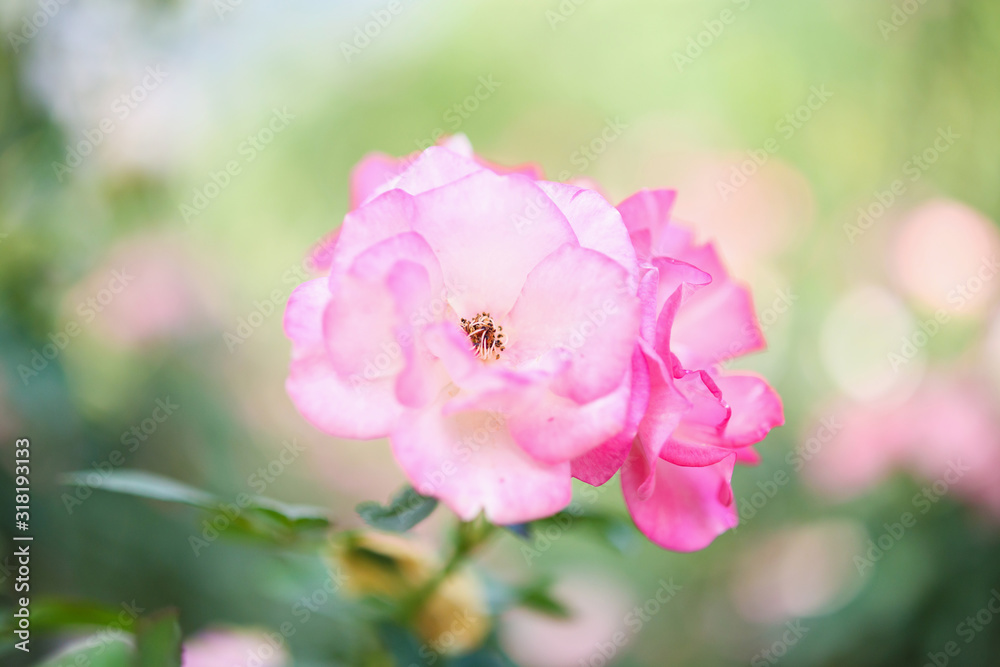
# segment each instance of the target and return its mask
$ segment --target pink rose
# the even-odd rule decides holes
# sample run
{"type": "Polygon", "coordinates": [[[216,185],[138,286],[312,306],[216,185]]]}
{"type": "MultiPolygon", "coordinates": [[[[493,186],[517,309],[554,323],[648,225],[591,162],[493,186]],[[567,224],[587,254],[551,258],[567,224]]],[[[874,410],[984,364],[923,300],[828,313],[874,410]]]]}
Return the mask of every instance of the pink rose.
{"type": "Polygon", "coordinates": [[[642,379],[634,385],[632,415],[639,415],[635,440],[610,442],[587,456],[587,467],[577,461],[574,470],[581,479],[596,484],[607,480],[623,461],[621,480],[626,501],[636,525],[654,542],[668,549],[687,551],[704,548],[718,535],[739,523],[730,485],[735,462],[756,463],[759,457],[751,447],[784,421],[781,400],[764,379],[749,373],[731,373],[721,370],[720,362],[764,348],[764,339],[755,317],[749,290],[729,277],[713,245],[694,245],[691,232],[669,222],[675,194],[672,190],[641,191],[618,205],[640,261],[640,295],[643,305],[642,331],[633,376],[642,379]]]}
{"type": "Polygon", "coordinates": [[[534,167],[506,170],[477,159],[462,136],[403,160],[373,154],[353,171],[351,210],[338,232],[315,253],[330,275],[299,286],[289,301],[284,327],[294,346],[287,390],[301,413],[319,428],[343,438],[390,438],[395,457],[418,492],[438,497],[466,521],[482,511],[495,523],[516,523],[551,515],[570,503],[572,476],[594,485],[603,484],[621,468],[626,499],[637,524],[657,544],[680,551],[701,548],[736,522],[729,483],[735,461],[755,461],[752,445],[783,420],[780,400],[765,382],[754,375],[722,373],[719,362],[764,346],[747,290],[730,279],[711,246],[693,246],[689,232],[668,224],[673,192],[642,192],[615,208],[594,190],[542,180],[534,167]]]}
{"type": "Polygon", "coordinates": [[[625,426],[632,384],[631,361],[639,330],[638,267],[628,233],[616,209],[593,192],[516,173],[501,174],[464,153],[438,145],[401,164],[370,157],[356,169],[352,191],[357,207],[346,216],[330,254],[329,275],[301,285],[290,298],[285,317],[285,331],[294,344],[287,390],[298,409],[312,424],[333,435],[352,438],[390,438],[395,457],[418,492],[438,497],[466,521],[482,511],[495,523],[515,523],[552,515],[571,500],[571,461],[617,435],[625,426]]]}

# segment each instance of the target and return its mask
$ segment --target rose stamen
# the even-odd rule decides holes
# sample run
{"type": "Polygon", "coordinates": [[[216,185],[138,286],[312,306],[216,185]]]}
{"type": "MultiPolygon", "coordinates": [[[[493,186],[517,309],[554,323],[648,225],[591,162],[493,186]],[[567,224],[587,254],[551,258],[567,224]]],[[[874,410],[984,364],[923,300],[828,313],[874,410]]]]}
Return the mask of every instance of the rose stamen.
{"type": "Polygon", "coordinates": [[[503,331],[502,326],[497,326],[491,316],[485,312],[481,312],[471,319],[461,318],[461,324],[462,328],[468,336],[472,345],[472,349],[480,359],[486,360],[491,358],[500,359],[500,352],[504,351],[507,338],[503,331]]]}

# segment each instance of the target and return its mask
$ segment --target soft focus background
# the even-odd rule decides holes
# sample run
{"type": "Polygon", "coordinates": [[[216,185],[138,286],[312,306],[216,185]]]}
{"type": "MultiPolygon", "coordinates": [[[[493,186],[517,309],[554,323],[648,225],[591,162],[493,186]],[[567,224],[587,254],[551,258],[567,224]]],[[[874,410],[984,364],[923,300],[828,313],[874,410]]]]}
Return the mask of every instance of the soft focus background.
{"type": "MultiPolygon", "coordinates": [[[[764,463],[733,478],[742,525],[699,554],[672,554],[634,538],[621,553],[572,528],[527,552],[507,534],[481,554],[481,569],[502,582],[553,581],[552,594],[573,612],[568,621],[519,608],[496,619],[494,640],[516,664],[542,667],[620,665],[995,665],[1000,654],[1000,264],[1000,5],[994,0],[834,0],[356,2],[5,0],[0,9],[0,390],[1,602],[12,606],[13,442],[32,438],[32,600],[55,595],[109,606],[179,607],[191,665],[375,665],[382,641],[347,601],[320,592],[327,574],[313,551],[205,530],[210,513],[96,490],[82,500],[56,477],[71,470],[152,471],[232,499],[244,491],[325,508],[341,529],[361,525],[352,507],[363,499],[385,500],[404,482],[384,442],[334,442],[298,417],[283,390],[289,346],[281,331],[281,314],[290,289],[310,275],[308,250],[338,225],[348,206],[348,170],[368,151],[408,154],[448,134],[465,133],[482,156],[500,163],[540,162],[551,179],[593,178],[615,203],[642,186],[678,188],[677,216],[717,241],[733,272],[752,285],[770,350],[740,364],[764,372],[785,399],[787,423],[758,447],[764,463]],[[293,629],[273,651],[261,636],[284,626],[293,629]]],[[[30,660],[5,644],[4,665],[34,664],[70,639],[37,631],[30,660]]],[[[416,531],[431,549],[439,544],[452,518],[441,508],[416,531]]],[[[625,517],[620,490],[614,480],[586,502],[625,517]]]]}

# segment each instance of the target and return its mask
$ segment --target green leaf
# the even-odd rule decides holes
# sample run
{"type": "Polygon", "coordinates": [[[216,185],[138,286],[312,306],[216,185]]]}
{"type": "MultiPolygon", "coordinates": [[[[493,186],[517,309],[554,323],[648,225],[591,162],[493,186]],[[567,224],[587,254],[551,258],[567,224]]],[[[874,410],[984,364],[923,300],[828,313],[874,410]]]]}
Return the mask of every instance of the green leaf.
{"type": "Polygon", "coordinates": [[[118,470],[106,475],[95,470],[65,473],[60,480],[63,484],[137,496],[167,502],[175,502],[205,509],[216,510],[220,500],[213,495],[180,482],[148,472],[133,470],[118,470]]]}
{"type": "Polygon", "coordinates": [[[264,537],[271,541],[287,542],[295,538],[299,531],[324,530],[332,524],[322,508],[290,504],[266,497],[241,494],[235,501],[226,501],[210,493],[166,477],[142,471],[132,470],[119,470],[107,475],[92,470],[67,473],[60,480],[64,484],[129,495],[160,501],[178,503],[217,513],[223,511],[236,531],[258,537],[264,537]],[[232,507],[239,509],[239,513],[234,519],[232,507]]]}
{"type": "Polygon", "coordinates": [[[137,630],[137,639],[135,659],[133,663],[134,667],[181,667],[181,631],[176,610],[167,609],[139,619],[137,630]]]}
{"type": "Polygon", "coordinates": [[[85,665],[89,667],[131,667],[133,663],[133,650],[131,644],[123,640],[112,639],[104,635],[93,635],[77,642],[66,649],[60,651],[54,656],[42,662],[38,667],[75,667],[79,665],[85,665]]]}
{"type": "Polygon", "coordinates": [[[404,532],[412,528],[432,513],[436,507],[438,501],[434,498],[421,495],[410,486],[406,486],[394,496],[389,505],[385,506],[373,501],[364,502],[357,505],[356,510],[363,520],[369,525],[377,529],[394,532],[404,532]]]}
{"type": "Polygon", "coordinates": [[[558,530],[560,534],[577,529],[588,530],[599,538],[601,542],[619,552],[624,553],[630,551],[637,542],[638,534],[632,522],[614,514],[600,512],[596,511],[576,512],[565,511],[544,519],[529,523],[527,540],[531,542],[536,531],[540,532],[551,526],[558,530]]]}
{"type": "Polygon", "coordinates": [[[550,579],[544,579],[534,584],[524,587],[518,591],[520,605],[555,618],[566,619],[572,617],[569,609],[550,594],[549,589],[552,583],[550,579]]]}

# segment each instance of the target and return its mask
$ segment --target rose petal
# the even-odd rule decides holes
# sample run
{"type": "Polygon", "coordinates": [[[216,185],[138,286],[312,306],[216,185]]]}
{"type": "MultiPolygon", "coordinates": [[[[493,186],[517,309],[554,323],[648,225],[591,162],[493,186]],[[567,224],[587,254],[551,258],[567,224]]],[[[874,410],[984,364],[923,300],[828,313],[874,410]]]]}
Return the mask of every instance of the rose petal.
{"type": "Polygon", "coordinates": [[[483,169],[461,180],[422,194],[417,198],[418,212],[414,227],[428,242],[438,258],[447,284],[457,293],[449,300],[461,317],[470,317],[483,310],[501,322],[513,305],[529,272],[545,257],[565,243],[577,244],[576,237],[562,213],[532,181],[521,176],[500,176],[483,169]],[[530,234],[519,233],[515,220],[530,206],[534,206],[538,216],[530,234]]]}
{"type": "Polygon", "coordinates": [[[506,323],[508,346],[504,356],[516,367],[530,367],[540,358],[553,355],[568,355],[569,365],[554,387],[557,392],[581,403],[593,401],[618,387],[630,362],[639,328],[640,310],[638,298],[624,287],[628,278],[624,268],[601,253],[576,246],[566,245],[547,257],[531,271],[506,323]]]}
{"type": "Polygon", "coordinates": [[[571,499],[571,481],[568,463],[546,464],[534,460],[517,445],[508,432],[503,415],[484,412],[463,412],[444,416],[439,402],[425,410],[413,411],[403,418],[391,438],[393,454],[418,492],[439,498],[464,520],[472,520],[482,511],[491,522],[499,524],[519,523],[552,515],[567,506],[571,499]]]}
{"type": "Polygon", "coordinates": [[[733,499],[730,483],[736,457],[732,455],[716,464],[702,467],[683,467],[661,460],[657,461],[655,469],[655,491],[643,500],[637,492],[643,481],[642,465],[634,466],[632,462],[643,455],[635,447],[622,471],[622,485],[627,506],[638,528],[653,542],[664,548],[676,551],[695,551],[708,546],[717,536],[738,524],[738,516],[733,499]]]}

